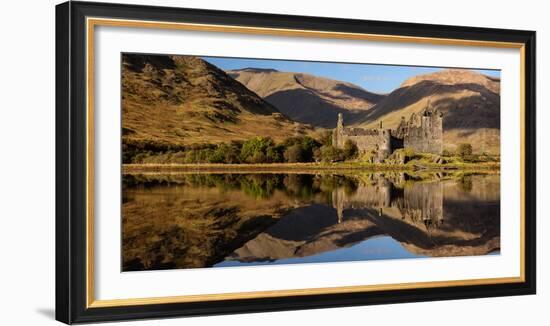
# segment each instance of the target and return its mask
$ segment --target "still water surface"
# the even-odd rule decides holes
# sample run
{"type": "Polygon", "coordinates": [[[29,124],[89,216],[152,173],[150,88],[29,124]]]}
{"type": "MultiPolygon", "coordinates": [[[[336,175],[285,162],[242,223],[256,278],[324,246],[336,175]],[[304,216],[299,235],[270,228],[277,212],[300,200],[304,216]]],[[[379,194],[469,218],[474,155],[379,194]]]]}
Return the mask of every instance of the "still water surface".
{"type": "Polygon", "coordinates": [[[385,259],[394,259],[496,254],[500,249],[500,179],[498,174],[426,173],[419,175],[392,172],[381,174],[349,172],[344,174],[253,173],[142,175],[124,175],[123,182],[122,258],[124,271],[276,264],[311,263],[385,259]]]}

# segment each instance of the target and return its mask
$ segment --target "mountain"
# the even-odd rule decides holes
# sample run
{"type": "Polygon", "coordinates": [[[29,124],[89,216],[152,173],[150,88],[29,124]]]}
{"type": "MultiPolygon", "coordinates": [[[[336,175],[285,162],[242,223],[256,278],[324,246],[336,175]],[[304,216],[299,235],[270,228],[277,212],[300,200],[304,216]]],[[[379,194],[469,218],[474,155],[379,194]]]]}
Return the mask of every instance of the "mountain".
{"type": "Polygon", "coordinates": [[[361,125],[363,127],[373,127],[378,125],[381,120],[386,128],[395,128],[399,123],[402,116],[407,118],[414,112],[419,112],[429,104],[439,109],[443,114],[444,147],[453,151],[459,143],[471,143],[475,151],[480,152],[484,151],[496,154],[500,152],[500,79],[488,76],[469,70],[452,69],[413,77],[407,80],[368,111],[361,125]]]}
{"type": "Polygon", "coordinates": [[[258,136],[267,136],[279,141],[291,135],[307,133],[312,129],[308,126],[293,122],[279,112],[276,108],[216,67],[199,58],[190,56],[181,56],[122,54],[122,110],[123,144],[144,147],[165,149],[189,144],[226,142],[230,140],[243,140],[258,136]]]}
{"type": "Polygon", "coordinates": [[[301,73],[283,72],[272,69],[246,68],[237,70],[229,70],[228,74],[273,105],[284,114],[295,121],[325,128],[332,128],[336,126],[338,113],[343,113],[345,120],[352,123],[363,120],[366,112],[385,96],[370,92],[354,84],[301,73]]]}

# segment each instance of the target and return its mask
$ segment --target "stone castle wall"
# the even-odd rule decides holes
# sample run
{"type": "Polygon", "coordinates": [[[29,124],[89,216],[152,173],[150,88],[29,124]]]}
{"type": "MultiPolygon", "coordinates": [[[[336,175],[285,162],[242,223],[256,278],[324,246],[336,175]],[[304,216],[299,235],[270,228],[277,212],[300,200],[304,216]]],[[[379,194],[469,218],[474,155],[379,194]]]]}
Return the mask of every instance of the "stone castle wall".
{"type": "Polygon", "coordinates": [[[357,146],[359,151],[362,153],[373,151],[377,151],[381,150],[391,152],[391,137],[390,130],[371,130],[371,133],[359,134],[349,133],[345,128],[344,132],[337,135],[334,142],[335,146],[339,148],[343,148],[346,141],[349,140],[353,141],[357,146]]]}
{"type": "Polygon", "coordinates": [[[372,152],[376,154],[372,157],[376,163],[385,159],[397,149],[402,148],[409,148],[418,153],[426,153],[441,154],[443,145],[442,116],[436,109],[432,109],[428,106],[421,114],[412,114],[408,122],[403,117],[400,124],[395,130],[383,129],[381,123],[379,128],[372,129],[352,128],[344,128],[342,115],[339,113],[337,126],[333,132],[333,145],[338,148],[343,148],[347,140],[350,140],[356,144],[361,154],[372,152]]]}
{"type": "Polygon", "coordinates": [[[351,140],[357,147],[360,154],[370,153],[371,152],[376,153],[378,159],[383,159],[390,155],[393,152],[392,143],[391,129],[384,129],[380,128],[376,129],[344,128],[341,115],[339,115],[339,121],[336,128],[333,132],[333,137],[332,141],[334,146],[338,148],[344,148],[346,141],[351,140]]]}
{"type": "Polygon", "coordinates": [[[408,128],[403,140],[403,144],[404,148],[410,148],[417,152],[439,154],[442,152],[442,118],[437,116],[435,117],[423,116],[420,117],[421,121],[419,126],[412,126],[408,128]]]}

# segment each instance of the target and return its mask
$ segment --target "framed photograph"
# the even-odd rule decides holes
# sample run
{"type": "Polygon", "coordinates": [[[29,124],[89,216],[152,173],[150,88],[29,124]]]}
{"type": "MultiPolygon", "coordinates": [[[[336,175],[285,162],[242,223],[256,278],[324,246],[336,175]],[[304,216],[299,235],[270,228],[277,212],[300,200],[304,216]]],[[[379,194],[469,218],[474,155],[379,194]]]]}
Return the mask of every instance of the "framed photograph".
{"type": "Polygon", "coordinates": [[[529,294],[535,294],[535,32],[527,31],[278,15],[70,1],[56,6],[56,319],[68,323],[283,310],[529,294]]]}

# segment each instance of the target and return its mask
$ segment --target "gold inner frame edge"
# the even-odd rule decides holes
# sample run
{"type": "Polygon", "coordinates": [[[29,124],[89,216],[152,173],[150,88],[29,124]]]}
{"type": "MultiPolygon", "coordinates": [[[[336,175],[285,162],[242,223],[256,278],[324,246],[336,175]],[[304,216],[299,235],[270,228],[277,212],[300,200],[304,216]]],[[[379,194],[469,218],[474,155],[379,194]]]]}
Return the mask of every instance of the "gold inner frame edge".
{"type": "Polygon", "coordinates": [[[306,30],[242,26],[131,20],[86,17],[86,78],[87,156],[86,163],[87,167],[86,194],[87,199],[86,232],[86,308],[92,308],[177,303],[239,299],[266,298],[312,295],[411,289],[515,283],[525,282],[525,92],[525,44],[521,43],[407,36],[306,30]],[[386,42],[398,42],[455,46],[467,46],[520,49],[520,55],[520,198],[520,276],[493,278],[419,282],[318,288],[208,294],[154,297],[99,300],[95,300],[94,281],[94,177],[94,37],[95,26],[147,28],[211,32],[241,33],[247,34],[358,40],[386,42]]]}

